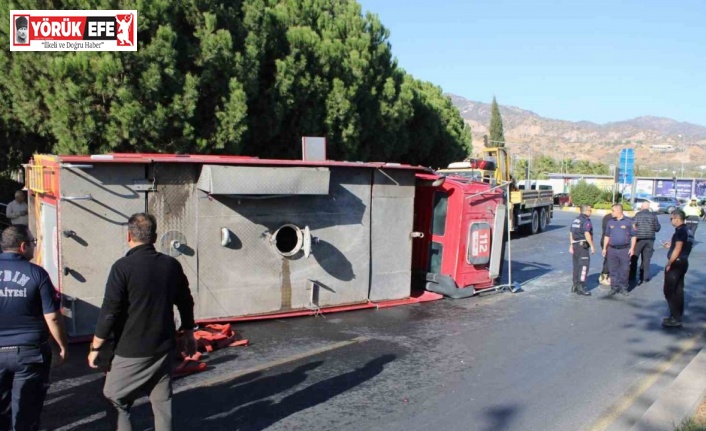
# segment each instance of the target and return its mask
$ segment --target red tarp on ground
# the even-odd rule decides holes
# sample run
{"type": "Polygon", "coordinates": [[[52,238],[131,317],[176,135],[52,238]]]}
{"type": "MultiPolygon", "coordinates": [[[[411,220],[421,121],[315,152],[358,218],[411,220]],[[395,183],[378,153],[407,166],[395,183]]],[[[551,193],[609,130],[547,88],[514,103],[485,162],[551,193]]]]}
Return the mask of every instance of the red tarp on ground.
{"type": "MultiPolygon", "coordinates": [[[[231,324],[208,324],[194,331],[194,336],[197,342],[197,353],[191,356],[186,356],[186,353],[182,351],[179,358],[181,362],[176,368],[173,375],[177,377],[203,371],[207,368],[207,364],[201,361],[202,352],[211,352],[225,347],[248,346],[248,339],[238,339],[237,334],[231,328],[231,324]]],[[[179,345],[181,345],[181,337],[179,337],[179,345]]]]}

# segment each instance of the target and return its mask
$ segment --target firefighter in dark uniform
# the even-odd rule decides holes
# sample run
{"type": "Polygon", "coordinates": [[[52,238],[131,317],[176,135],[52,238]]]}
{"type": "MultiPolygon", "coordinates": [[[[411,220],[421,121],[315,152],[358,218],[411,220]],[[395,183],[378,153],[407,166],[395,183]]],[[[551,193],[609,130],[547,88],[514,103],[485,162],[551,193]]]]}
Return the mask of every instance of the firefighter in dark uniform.
{"type": "Polygon", "coordinates": [[[668,260],[665,267],[664,286],[664,294],[668,304],[670,313],[669,317],[663,319],[662,325],[666,327],[681,327],[684,308],[684,278],[689,266],[688,259],[690,253],[693,245],[694,239],[693,235],[685,223],[686,217],[685,213],[680,210],[676,210],[671,213],[671,219],[672,225],[676,228],[671,240],[663,244],[664,248],[669,248],[668,255],[668,260]]]}
{"type": "Polygon", "coordinates": [[[616,204],[612,206],[612,214],[614,218],[608,222],[604,238],[603,256],[607,256],[611,283],[611,287],[610,296],[618,293],[628,296],[628,282],[631,256],[634,254],[637,240],[633,220],[623,214],[623,208],[621,204],[616,204]]]}
{"type": "Polygon", "coordinates": [[[573,256],[573,282],[572,291],[580,295],[590,296],[592,294],[585,290],[585,284],[587,277],[590,264],[590,254],[594,254],[595,250],[593,238],[593,228],[590,219],[592,208],[588,205],[580,205],[581,213],[572,223],[570,229],[570,244],[569,251],[573,256]]]}

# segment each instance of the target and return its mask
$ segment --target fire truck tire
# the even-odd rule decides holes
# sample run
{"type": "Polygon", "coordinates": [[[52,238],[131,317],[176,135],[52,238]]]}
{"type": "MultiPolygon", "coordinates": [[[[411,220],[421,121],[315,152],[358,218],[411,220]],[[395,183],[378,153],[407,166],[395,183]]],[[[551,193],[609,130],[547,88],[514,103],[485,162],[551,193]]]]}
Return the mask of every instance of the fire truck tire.
{"type": "Polygon", "coordinates": [[[539,227],[540,225],[540,220],[539,213],[537,209],[536,209],[532,211],[532,214],[530,228],[530,233],[533,235],[538,233],[540,229],[539,227]]]}
{"type": "Polygon", "coordinates": [[[539,220],[539,231],[541,232],[545,231],[546,228],[548,223],[548,216],[547,212],[545,208],[540,209],[539,220]]]}

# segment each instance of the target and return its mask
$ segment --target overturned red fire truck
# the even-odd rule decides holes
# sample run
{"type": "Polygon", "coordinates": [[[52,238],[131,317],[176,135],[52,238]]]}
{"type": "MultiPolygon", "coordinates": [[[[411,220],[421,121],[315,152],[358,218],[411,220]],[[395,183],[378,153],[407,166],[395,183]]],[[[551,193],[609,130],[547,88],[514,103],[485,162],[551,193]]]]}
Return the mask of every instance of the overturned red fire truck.
{"type": "Polygon", "coordinates": [[[70,334],[75,337],[92,334],[104,291],[104,284],[112,263],[126,252],[127,219],[135,212],[150,212],[158,221],[157,250],[179,259],[190,282],[198,321],[246,320],[388,306],[470,295],[493,286],[499,275],[505,219],[504,188],[460,177],[445,177],[425,168],[399,164],[259,159],[254,157],[146,154],[107,154],[79,156],[36,155],[25,167],[30,209],[30,226],[39,240],[36,261],[47,270],[62,296],[70,334]]]}

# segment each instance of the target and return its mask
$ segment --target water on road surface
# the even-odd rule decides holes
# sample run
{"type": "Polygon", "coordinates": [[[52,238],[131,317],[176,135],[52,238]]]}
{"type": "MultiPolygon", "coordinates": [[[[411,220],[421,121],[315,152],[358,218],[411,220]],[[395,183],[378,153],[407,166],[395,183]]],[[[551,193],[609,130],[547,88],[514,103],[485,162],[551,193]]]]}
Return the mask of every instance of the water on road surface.
{"type": "MultiPolygon", "coordinates": [[[[310,317],[238,324],[234,327],[253,343],[250,347],[222,349],[208,357],[209,371],[175,381],[175,430],[361,430],[516,431],[627,430],[702,346],[706,308],[704,304],[704,226],[698,230],[686,282],[687,302],[684,328],[668,330],[661,327],[661,318],[668,315],[662,287],[666,250],[657,249],[652,261],[652,281],[634,289],[629,297],[608,297],[596,282],[601,266],[600,248],[592,258],[588,287],[594,292],[590,298],[571,294],[571,256],[568,252],[568,226],[576,214],[558,211],[545,233],[512,239],[512,278],[522,284],[522,293],[488,293],[463,300],[450,300],[378,310],[367,310],[310,317]]],[[[84,366],[87,347],[75,345],[71,365],[56,370],[43,415],[43,429],[111,430],[111,409],[102,396],[103,377],[84,366]]],[[[137,429],[150,429],[152,413],[145,398],[137,402],[132,412],[137,429]]],[[[668,216],[660,216],[662,227],[657,240],[669,240],[673,231],[668,216]]],[[[594,215],[595,226],[602,216],[594,215]]]]}

